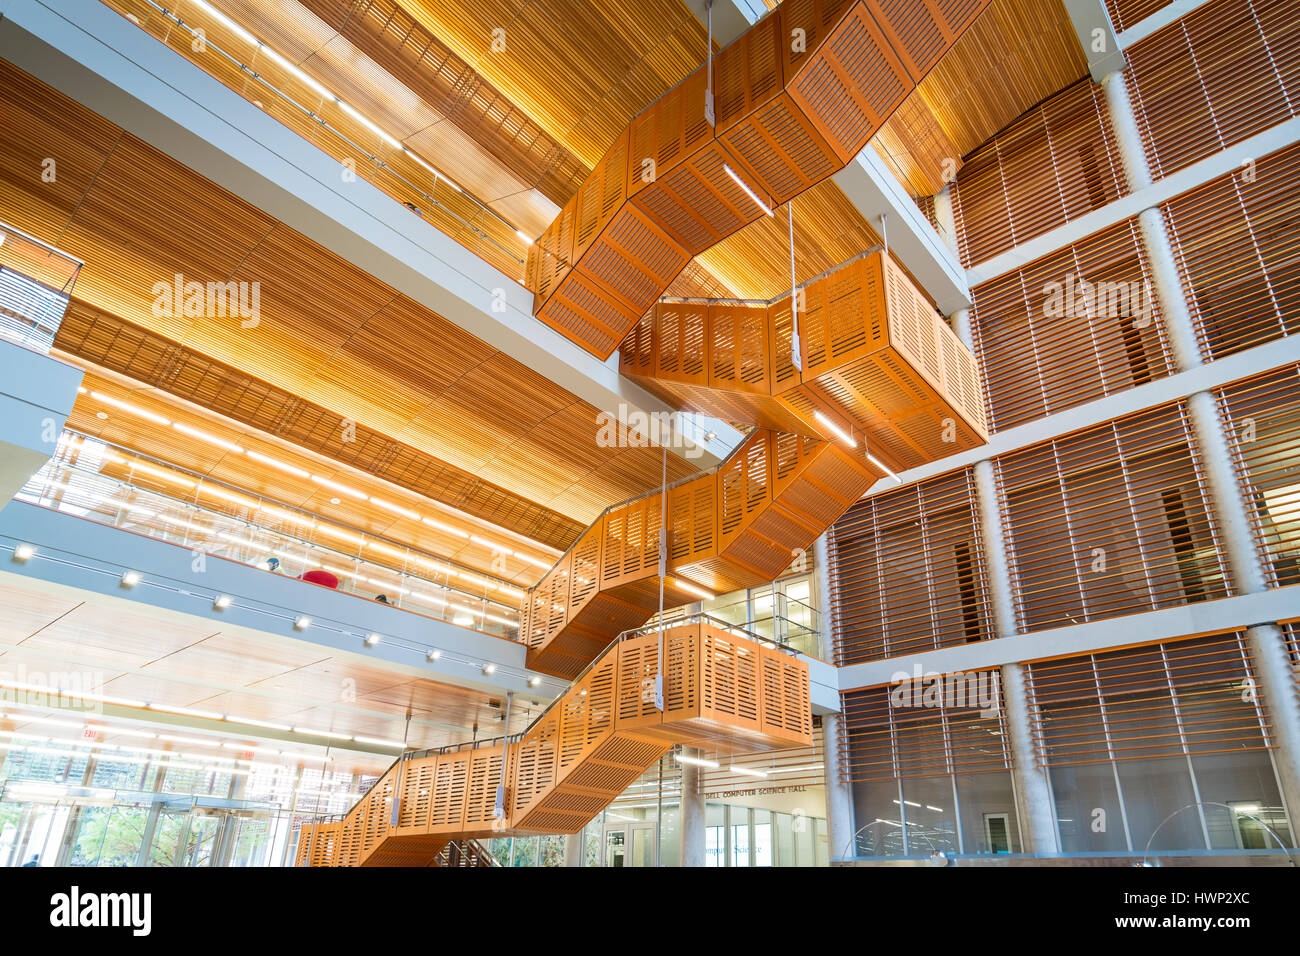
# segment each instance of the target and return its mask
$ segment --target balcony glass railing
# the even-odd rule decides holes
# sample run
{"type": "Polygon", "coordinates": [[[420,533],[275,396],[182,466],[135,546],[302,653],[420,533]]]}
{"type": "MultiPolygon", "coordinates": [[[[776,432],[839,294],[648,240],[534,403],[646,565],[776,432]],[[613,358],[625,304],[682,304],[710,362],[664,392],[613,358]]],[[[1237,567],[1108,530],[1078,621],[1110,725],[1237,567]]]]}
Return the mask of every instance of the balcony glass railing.
{"type": "MultiPolygon", "coordinates": [[[[776,645],[825,660],[821,644],[820,615],[817,609],[804,602],[780,593],[773,596],[770,592],[747,598],[742,591],[732,600],[720,599],[715,602],[705,602],[704,611],[712,623],[725,625],[739,634],[770,645],[776,645]]],[[[667,624],[692,615],[687,607],[665,611],[664,618],[667,624]]],[[[658,624],[652,623],[646,627],[653,630],[658,624]]]]}
{"type": "Polygon", "coordinates": [[[203,0],[193,0],[177,10],[153,1],[104,0],[106,5],[132,20],[142,29],[342,164],[343,175],[363,178],[510,277],[523,282],[529,240],[515,225],[469,194],[401,140],[402,130],[384,129],[381,122],[347,102],[346,97],[355,97],[358,103],[372,101],[377,92],[362,85],[349,91],[320,81],[290,60],[290,49],[279,50],[203,0]]]}
{"type": "Polygon", "coordinates": [[[18,499],[291,577],[324,570],[338,577],[338,590],[511,640],[518,639],[517,607],[522,591],[507,582],[351,526],[328,521],[293,506],[162,463],[155,465],[125,449],[70,431],[64,431],[57,454],[17,494],[18,499]],[[144,486],[145,482],[169,485],[197,496],[215,493],[234,513],[144,486]],[[103,473],[104,468],[125,465],[146,480],[135,482],[103,473]]]}
{"type": "Polygon", "coordinates": [[[0,336],[35,351],[48,354],[61,323],[82,263],[65,253],[0,222],[0,336]]]}

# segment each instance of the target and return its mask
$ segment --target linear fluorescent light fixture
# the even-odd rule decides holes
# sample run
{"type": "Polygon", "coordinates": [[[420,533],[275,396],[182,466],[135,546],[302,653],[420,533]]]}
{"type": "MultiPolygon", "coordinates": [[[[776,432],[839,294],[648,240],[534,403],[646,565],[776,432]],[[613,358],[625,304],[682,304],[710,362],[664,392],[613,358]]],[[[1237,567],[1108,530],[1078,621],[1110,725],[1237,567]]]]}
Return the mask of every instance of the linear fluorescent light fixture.
{"type": "Polygon", "coordinates": [[[750,768],[735,765],[731,765],[728,770],[733,773],[760,778],[766,778],[770,775],[767,772],[750,768]]]}
{"type": "Polygon", "coordinates": [[[716,598],[716,595],[699,586],[692,583],[680,577],[674,577],[675,586],[683,590],[707,600],[712,600],[716,598]]]}
{"type": "Polygon", "coordinates": [[[814,415],[816,420],[830,431],[845,444],[854,449],[858,447],[857,441],[852,436],[837,425],[819,409],[814,409],[814,415]]]}
{"type": "Polygon", "coordinates": [[[684,764],[712,769],[720,768],[717,762],[699,758],[687,756],[680,754],[675,754],[675,760],[680,764],[684,764]]]}
{"type": "Polygon", "coordinates": [[[724,163],[724,169],[731,179],[736,182],[755,204],[765,212],[767,216],[772,217],[774,216],[773,210],[764,203],[758,196],[728,165],[724,163]]]}
{"type": "Polygon", "coordinates": [[[871,463],[883,471],[897,483],[901,483],[901,478],[881,462],[872,455],[868,453],[866,456],[871,463]]]}

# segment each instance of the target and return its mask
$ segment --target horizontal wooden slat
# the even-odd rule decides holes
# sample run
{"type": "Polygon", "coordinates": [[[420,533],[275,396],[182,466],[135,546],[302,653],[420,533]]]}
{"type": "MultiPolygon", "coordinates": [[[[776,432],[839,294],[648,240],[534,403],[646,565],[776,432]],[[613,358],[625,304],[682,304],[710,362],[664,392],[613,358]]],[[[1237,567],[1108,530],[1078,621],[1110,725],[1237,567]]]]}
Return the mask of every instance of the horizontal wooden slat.
{"type": "Polygon", "coordinates": [[[1236,467],[1253,515],[1255,532],[1277,586],[1300,583],[1300,365],[1294,364],[1219,388],[1216,395],[1225,421],[1236,467]]]}
{"type": "Polygon", "coordinates": [[[965,468],[897,490],[871,496],[852,508],[833,528],[831,552],[835,663],[840,666],[985,639],[992,636],[986,571],[977,522],[977,509],[972,473],[965,468]]]}
{"type": "Polygon", "coordinates": [[[998,431],[1166,376],[1174,369],[1136,221],[1130,219],[974,289],[971,326],[982,371],[991,428],[998,431]]]}
{"type": "Polygon", "coordinates": [[[1125,177],[1107,116],[1102,89],[1085,77],[1029,111],[970,155],[952,183],[951,190],[963,264],[972,266],[1089,212],[1127,193],[1125,177]]]}
{"type": "Polygon", "coordinates": [[[1251,167],[1227,174],[1173,199],[1161,207],[1169,229],[1187,301],[1205,353],[1213,359],[1295,333],[1300,327],[1300,146],[1291,146],[1262,158],[1251,167]]]}
{"type": "MultiPolygon", "coordinates": [[[[896,687],[878,686],[842,693],[843,708],[841,750],[845,777],[854,782],[877,781],[951,774],[969,774],[1005,770],[1012,766],[1000,701],[987,712],[954,694],[929,704],[913,706],[906,700],[892,700],[896,687]]],[[[989,686],[996,686],[996,671],[961,676],[982,679],[989,686]]],[[[942,675],[945,681],[952,675],[942,675]]]]}
{"type": "Polygon", "coordinates": [[[995,458],[1020,627],[1030,631],[1219,598],[1230,593],[1202,469],[1182,404],[1161,406],[995,458]]]}
{"type": "Polygon", "coordinates": [[[1300,113],[1300,21],[1293,0],[1213,0],[1126,50],[1130,96],[1153,176],[1160,178],[1300,113]]]}
{"type": "Polygon", "coordinates": [[[1033,712],[1035,746],[1039,765],[1051,767],[1100,762],[1265,749],[1273,746],[1266,714],[1251,689],[1256,677],[1241,633],[1229,633],[1028,664],[1027,681],[1033,712]]]}

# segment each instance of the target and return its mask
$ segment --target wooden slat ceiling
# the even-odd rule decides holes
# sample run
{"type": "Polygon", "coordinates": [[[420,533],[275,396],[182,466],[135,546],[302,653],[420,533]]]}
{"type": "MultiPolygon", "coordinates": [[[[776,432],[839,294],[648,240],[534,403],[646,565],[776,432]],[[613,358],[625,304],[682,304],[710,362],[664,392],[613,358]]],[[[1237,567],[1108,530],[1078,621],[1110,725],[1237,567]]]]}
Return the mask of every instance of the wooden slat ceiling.
{"type": "MultiPolygon", "coordinates": [[[[658,485],[661,456],[653,449],[597,447],[597,409],[352,266],[82,107],[5,63],[0,63],[0,105],[4,125],[28,134],[6,139],[0,159],[0,218],[87,261],[75,293],[101,319],[117,319],[283,391],[463,473],[468,486],[495,485],[519,508],[532,503],[584,526],[604,506],[658,485]],[[188,280],[260,282],[262,322],[255,328],[242,329],[239,320],[155,315],[153,285],[180,273],[188,280]],[[48,155],[59,158],[55,183],[41,182],[41,160],[48,155]]],[[[688,473],[692,466],[670,454],[670,478],[688,473]]],[[[554,534],[538,539],[555,545],[554,534]]]]}
{"type": "MultiPolygon", "coordinates": [[[[368,664],[318,644],[260,634],[222,632],[213,626],[176,624],[132,609],[125,601],[85,603],[75,596],[35,591],[8,574],[0,583],[0,654],[7,670],[48,673],[75,671],[95,674],[90,691],[163,704],[224,712],[236,718],[282,722],[307,728],[400,741],[405,736],[407,714],[411,715],[409,744],[422,748],[458,742],[501,733],[504,696],[415,676],[380,664],[368,664]],[[356,700],[341,700],[340,690],[346,680],[355,681],[356,700]]],[[[511,731],[521,731],[547,701],[518,697],[512,710],[511,731]]]]}
{"type": "MultiPolygon", "coordinates": [[[[284,442],[277,442],[265,433],[232,420],[207,414],[163,391],[89,365],[83,388],[68,419],[68,428],[304,510],[312,514],[400,542],[525,587],[535,582],[545,568],[510,557],[500,558],[493,548],[325,487],[316,482],[186,434],[180,434],[97,396],[105,395],[171,421],[404,508],[548,564],[557,556],[510,530],[472,518],[462,511],[436,507],[425,497],[284,442]]],[[[182,486],[138,472],[132,480],[172,497],[193,498],[182,486]]],[[[125,478],[125,468],[105,468],[105,473],[125,478]]],[[[346,551],[348,546],[336,540],[320,539],[346,551]]],[[[227,510],[221,502],[211,498],[209,506],[227,510]]],[[[512,606],[516,603],[497,594],[493,597],[512,606]]]]}
{"type": "Polygon", "coordinates": [[[592,167],[634,116],[706,60],[706,29],[682,0],[548,0],[542,3],[525,0],[484,0],[472,3],[448,3],[437,0],[397,0],[405,9],[539,123],[549,134],[592,167]],[[494,30],[504,30],[505,50],[493,50],[494,30]]]}
{"type": "Polygon", "coordinates": [[[959,161],[1031,107],[1087,74],[1087,62],[1061,0],[995,0],[921,83],[873,142],[912,195],[931,195],[943,188],[942,163],[947,156],[959,161]]]}

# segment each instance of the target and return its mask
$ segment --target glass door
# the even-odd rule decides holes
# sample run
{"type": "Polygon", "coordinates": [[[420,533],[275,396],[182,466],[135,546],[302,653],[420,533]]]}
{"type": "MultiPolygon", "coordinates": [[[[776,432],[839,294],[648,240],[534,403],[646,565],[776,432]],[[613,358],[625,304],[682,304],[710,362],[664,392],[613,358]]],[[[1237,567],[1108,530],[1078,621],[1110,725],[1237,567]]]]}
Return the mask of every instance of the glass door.
{"type": "Polygon", "coordinates": [[[635,867],[652,867],[656,865],[656,845],[657,827],[654,822],[607,826],[604,831],[603,856],[603,865],[612,868],[635,867]]]}

